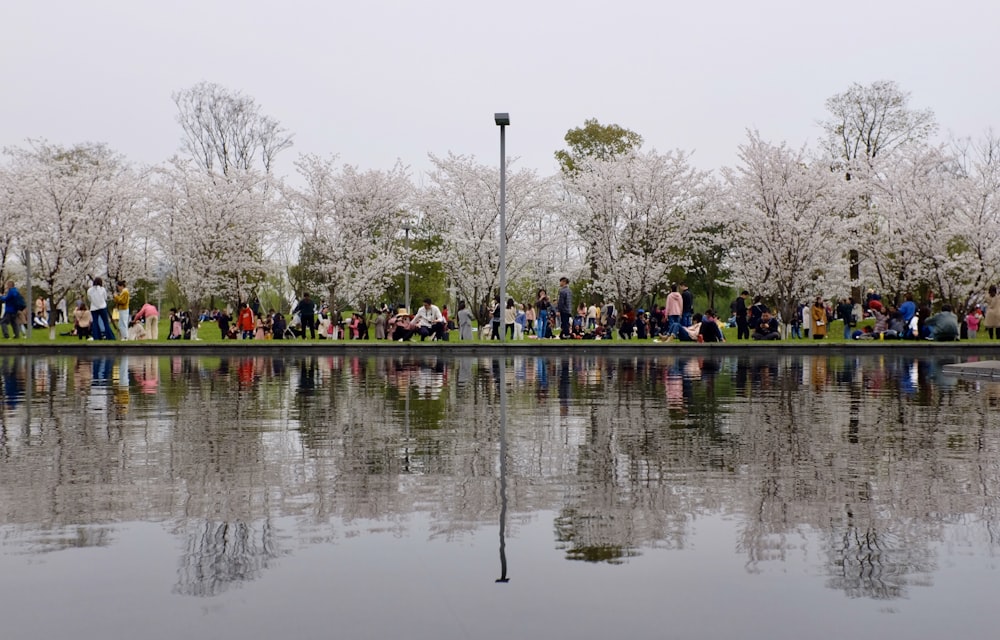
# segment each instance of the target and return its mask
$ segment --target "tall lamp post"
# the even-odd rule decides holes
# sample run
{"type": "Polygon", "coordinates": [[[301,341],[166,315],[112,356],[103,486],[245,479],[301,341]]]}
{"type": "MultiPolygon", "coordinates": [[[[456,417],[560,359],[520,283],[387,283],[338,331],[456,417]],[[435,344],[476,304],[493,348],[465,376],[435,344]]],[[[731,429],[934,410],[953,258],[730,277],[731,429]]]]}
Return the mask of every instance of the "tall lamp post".
{"type": "Polygon", "coordinates": [[[405,263],[404,286],[404,304],[407,313],[410,313],[410,261],[409,238],[409,233],[412,225],[408,221],[403,223],[403,227],[405,235],[405,263]]]}
{"type": "Polygon", "coordinates": [[[508,113],[495,113],[495,122],[500,128],[500,222],[499,226],[500,240],[499,269],[499,299],[501,320],[499,328],[501,332],[500,339],[504,343],[506,339],[506,331],[504,319],[504,310],[506,302],[506,223],[505,219],[506,197],[506,179],[505,128],[510,125],[510,118],[508,113]]]}

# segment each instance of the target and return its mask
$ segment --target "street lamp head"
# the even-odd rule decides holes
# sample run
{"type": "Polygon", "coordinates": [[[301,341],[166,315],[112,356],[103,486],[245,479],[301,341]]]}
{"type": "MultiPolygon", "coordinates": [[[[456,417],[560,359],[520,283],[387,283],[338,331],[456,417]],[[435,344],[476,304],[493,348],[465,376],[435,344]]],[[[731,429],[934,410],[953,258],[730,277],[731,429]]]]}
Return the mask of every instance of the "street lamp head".
{"type": "Polygon", "coordinates": [[[501,126],[510,126],[510,120],[509,113],[495,113],[495,121],[496,125],[501,126]]]}

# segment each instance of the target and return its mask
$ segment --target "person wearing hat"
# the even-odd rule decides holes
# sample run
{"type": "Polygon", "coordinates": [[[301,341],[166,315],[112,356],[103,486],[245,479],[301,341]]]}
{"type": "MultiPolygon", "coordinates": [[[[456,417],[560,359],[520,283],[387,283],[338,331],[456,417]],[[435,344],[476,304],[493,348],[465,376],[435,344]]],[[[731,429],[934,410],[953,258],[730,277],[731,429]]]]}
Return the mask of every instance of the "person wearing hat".
{"type": "Polygon", "coordinates": [[[387,335],[388,340],[393,341],[409,341],[415,331],[411,321],[412,317],[405,308],[399,308],[395,316],[390,320],[387,335]]]}

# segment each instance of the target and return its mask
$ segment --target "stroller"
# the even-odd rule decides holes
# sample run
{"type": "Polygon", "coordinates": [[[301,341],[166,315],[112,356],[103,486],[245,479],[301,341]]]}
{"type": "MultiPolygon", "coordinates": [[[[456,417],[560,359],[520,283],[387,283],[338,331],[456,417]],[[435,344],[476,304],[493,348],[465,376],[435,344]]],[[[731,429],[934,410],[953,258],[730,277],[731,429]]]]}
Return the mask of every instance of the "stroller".
{"type": "Polygon", "coordinates": [[[303,328],[300,314],[296,313],[292,315],[292,316],[282,335],[282,339],[295,339],[302,335],[303,328]]]}

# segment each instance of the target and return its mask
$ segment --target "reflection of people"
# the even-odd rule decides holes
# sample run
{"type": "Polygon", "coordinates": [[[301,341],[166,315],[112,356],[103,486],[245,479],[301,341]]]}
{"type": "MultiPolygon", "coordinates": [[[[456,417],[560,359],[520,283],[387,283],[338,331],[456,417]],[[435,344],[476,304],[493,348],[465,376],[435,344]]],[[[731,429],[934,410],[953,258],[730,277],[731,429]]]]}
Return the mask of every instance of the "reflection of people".
{"type": "Polygon", "coordinates": [[[928,318],[924,324],[928,331],[927,339],[935,341],[951,341],[958,340],[959,336],[959,326],[957,317],[952,311],[952,307],[948,304],[944,304],[940,312],[928,318]]]}

